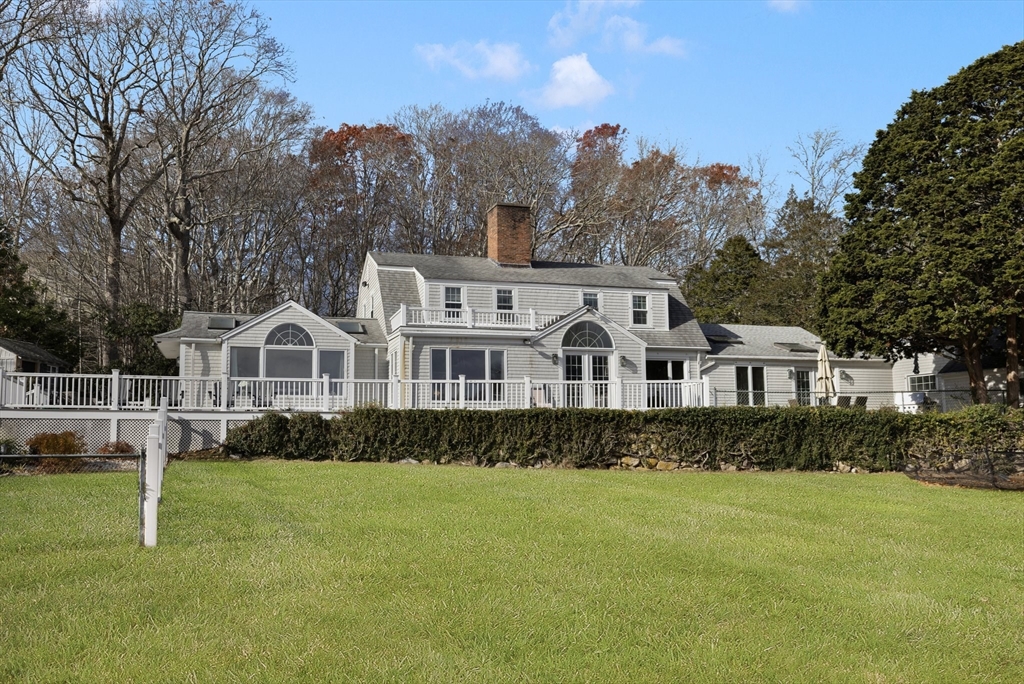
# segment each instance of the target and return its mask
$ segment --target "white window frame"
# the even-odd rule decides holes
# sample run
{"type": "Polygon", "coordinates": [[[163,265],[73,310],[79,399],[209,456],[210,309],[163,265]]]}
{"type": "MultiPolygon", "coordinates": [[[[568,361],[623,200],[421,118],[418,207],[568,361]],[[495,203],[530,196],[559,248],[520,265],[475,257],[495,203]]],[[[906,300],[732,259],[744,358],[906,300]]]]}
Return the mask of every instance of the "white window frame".
{"type": "MultiPolygon", "coordinates": [[[[801,372],[807,372],[809,380],[809,405],[813,405],[815,401],[816,383],[816,370],[812,368],[802,367],[791,367],[792,375],[792,385],[793,397],[799,399],[799,389],[797,383],[797,375],[801,372]]],[[[767,377],[766,379],[766,387],[767,385],[767,377]]]]}
{"type": "MultiPolygon", "coordinates": [[[[766,368],[763,364],[757,364],[750,363],[746,364],[736,364],[732,374],[737,405],[740,406],[769,406],[768,385],[768,379],[766,368]],[[747,373],[748,389],[744,390],[740,390],[736,381],[736,369],[747,368],[747,373]],[[764,390],[755,390],[753,380],[753,368],[761,368],[764,382],[764,390]],[[744,404],[740,404],[738,397],[740,391],[748,392],[748,402],[744,404]],[[754,402],[754,393],[759,391],[764,395],[764,401],[761,405],[754,402]]],[[[813,384],[812,386],[812,397],[813,395],[813,384]]]]}
{"type": "Polygon", "coordinates": [[[593,294],[597,296],[597,304],[596,310],[600,312],[603,310],[603,296],[602,291],[598,290],[580,290],[580,306],[585,306],[584,295],[587,294],[593,294]]]}
{"type": "Polygon", "coordinates": [[[493,297],[494,311],[513,312],[518,311],[518,292],[516,287],[496,286],[493,289],[493,297]],[[498,309],[498,290],[507,290],[512,292],[512,309],[498,309]]]}
{"type": "Polygon", "coordinates": [[[907,391],[912,392],[922,392],[935,391],[937,388],[937,374],[921,374],[917,375],[907,375],[907,391]],[[920,387],[916,388],[912,386],[914,380],[930,380],[930,387],[920,387]]]}
{"type": "Polygon", "coordinates": [[[479,347],[475,346],[467,347],[439,345],[426,347],[428,363],[427,374],[431,382],[456,382],[457,378],[448,377],[444,380],[435,380],[433,376],[432,363],[434,350],[441,349],[445,350],[446,376],[450,376],[451,368],[451,354],[452,350],[463,351],[485,351],[485,378],[471,381],[476,382],[505,382],[508,378],[509,349],[502,347],[479,347]],[[505,377],[500,380],[492,380],[491,375],[491,351],[501,351],[504,355],[504,373],[505,377]]]}
{"type": "Polygon", "coordinates": [[[652,297],[650,292],[630,292],[629,297],[629,316],[630,328],[641,328],[645,329],[653,327],[652,304],[652,297]],[[645,311],[647,322],[642,324],[634,323],[634,313],[639,311],[645,311]],[[641,297],[645,297],[645,309],[638,309],[634,307],[634,297],[641,297]]]}

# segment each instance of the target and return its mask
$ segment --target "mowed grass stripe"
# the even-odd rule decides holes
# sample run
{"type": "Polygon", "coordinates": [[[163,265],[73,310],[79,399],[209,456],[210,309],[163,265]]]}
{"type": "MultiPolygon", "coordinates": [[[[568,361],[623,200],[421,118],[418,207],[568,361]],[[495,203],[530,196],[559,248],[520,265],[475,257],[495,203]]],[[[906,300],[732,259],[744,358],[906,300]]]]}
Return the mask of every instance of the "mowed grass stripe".
{"type": "Polygon", "coordinates": [[[652,473],[264,461],[236,463],[173,463],[167,474],[157,550],[136,548],[134,474],[77,475],[0,479],[0,681],[836,681],[1024,681],[1024,550],[1024,498],[1010,493],[923,487],[900,475],[845,476],[807,473],[652,473]]]}

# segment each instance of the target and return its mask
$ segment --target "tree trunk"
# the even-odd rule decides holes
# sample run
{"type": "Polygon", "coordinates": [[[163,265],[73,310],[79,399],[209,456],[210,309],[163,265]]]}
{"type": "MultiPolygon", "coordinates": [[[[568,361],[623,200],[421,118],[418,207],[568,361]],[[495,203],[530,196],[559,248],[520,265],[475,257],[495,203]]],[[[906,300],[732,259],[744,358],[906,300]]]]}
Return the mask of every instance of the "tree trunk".
{"type": "Polygon", "coordinates": [[[973,402],[977,404],[988,404],[988,395],[981,355],[982,349],[982,343],[974,333],[962,338],[961,342],[964,353],[964,361],[967,368],[973,402]]]}
{"type": "MultiPolygon", "coordinates": [[[[122,246],[123,222],[110,219],[110,240],[107,247],[106,262],[107,271],[106,276],[106,291],[107,321],[112,322],[118,320],[120,315],[122,246]]],[[[113,368],[120,360],[119,350],[111,342],[108,335],[101,350],[101,365],[107,368],[113,368]]]]}
{"type": "Polygon", "coordinates": [[[1019,362],[1018,335],[1018,313],[1007,314],[1006,327],[1006,380],[1007,384],[1006,403],[1013,408],[1019,407],[1020,403],[1019,362]]]}
{"type": "Polygon", "coordinates": [[[175,269],[177,297],[179,307],[182,311],[189,310],[193,307],[193,293],[189,269],[191,249],[191,232],[189,228],[183,228],[177,221],[172,219],[168,224],[168,229],[177,244],[175,252],[175,269]]]}

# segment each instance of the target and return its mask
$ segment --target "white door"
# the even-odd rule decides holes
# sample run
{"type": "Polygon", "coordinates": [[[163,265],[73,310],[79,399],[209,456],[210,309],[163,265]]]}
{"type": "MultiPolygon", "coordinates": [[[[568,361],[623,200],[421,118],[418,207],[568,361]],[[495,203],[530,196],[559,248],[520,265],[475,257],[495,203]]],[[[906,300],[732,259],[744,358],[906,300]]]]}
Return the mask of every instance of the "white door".
{"type": "Polygon", "coordinates": [[[610,374],[609,355],[596,353],[566,353],[564,356],[565,406],[579,408],[607,408],[610,374]]]}

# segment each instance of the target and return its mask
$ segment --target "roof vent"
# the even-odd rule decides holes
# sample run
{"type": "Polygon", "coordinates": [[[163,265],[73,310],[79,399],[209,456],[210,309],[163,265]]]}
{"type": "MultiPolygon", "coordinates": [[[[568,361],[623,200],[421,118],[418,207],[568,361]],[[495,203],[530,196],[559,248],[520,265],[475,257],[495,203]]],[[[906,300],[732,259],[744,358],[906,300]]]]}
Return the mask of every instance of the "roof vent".
{"type": "Polygon", "coordinates": [[[784,342],[777,342],[773,344],[779,348],[790,352],[809,353],[817,353],[816,349],[800,343],[784,342]]]}
{"type": "Polygon", "coordinates": [[[740,338],[721,335],[706,335],[706,338],[711,342],[722,344],[743,344],[743,342],[740,338]]]}
{"type": "Polygon", "coordinates": [[[238,322],[233,317],[221,316],[210,316],[208,324],[208,329],[213,330],[231,330],[235,328],[238,322]]]}
{"type": "Polygon", "coordinates": [[[336,325],[341,331],[352,334],[361,334],[365,332],[364,326],[360,323],[356,321],[337,321],[336,325]]]}

